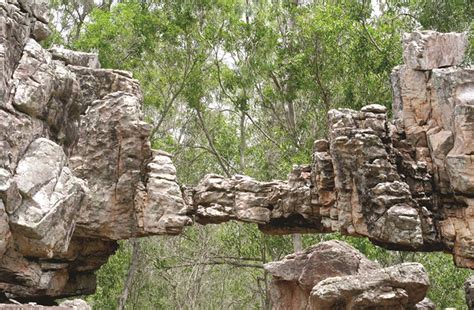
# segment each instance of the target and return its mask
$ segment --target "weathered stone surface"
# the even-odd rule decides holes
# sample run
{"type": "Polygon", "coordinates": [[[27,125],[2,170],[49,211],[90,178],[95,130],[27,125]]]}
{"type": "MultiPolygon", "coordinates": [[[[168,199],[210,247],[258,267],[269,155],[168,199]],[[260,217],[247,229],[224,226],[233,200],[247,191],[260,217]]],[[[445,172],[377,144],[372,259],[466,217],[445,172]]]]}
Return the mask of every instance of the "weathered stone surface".
{"type": "Polygon", "coordinates": [[[434,310],[436,309],[436,305],[429,299],[428,298],[424,298],[423,300],[416,304],[413,308],[415,310],[434,310]]]}
{"type": "Polygon", "coordinates": [[[290,176],[288,183],[280,181],[268,182],[260,182],[246,176],[235,176],[229,180],[217,175],[208,175],[202,179],[198,186],[194,188],[193,203],[197,222],[204,224],[211,223],[219,223],[230,220],[236,220],[259,224],[261,229],[267,233],[283,233],[321,231],[325,230],[315,208],[312,205],[312,196],[310,190],[311,167],[307,166],[295,166],[290,176]],[[284,230],[279,230],[280,225],[284,230]]]}
{"type": "MultiPolygon", "coordinates": [[[[233,219],[258,223],[265,233],[316,232],[338,231],[349,235],[369,237],[374,241],[388,247],[420,250],[425,249],[442,248],[438,230],[433,221],[432,179],[427,163],[416,159],[416,154],[403,154],[397,147],[398,140],[392,140],[390,127],[383,106],[371,105],[358,112],[350,109],[332,110],[329,113],[330,132],[328,141],[322,140],[316,142],[312,166],[295,166],[287,182],[258,182],[247,177],[239,176],[229,179],[214,175],[206,176],[195,189],[193,200],[197,221],[203,223],[216,223],[233,219]]],[[[425,151],[429,154],[428,147],[419,151],[420,155],[426,156],[425,151]]],[[[410,148],[408,152],[417,153],[410,148]]]]}
{"type": "Polygon", "coordinates": [[[403,55],[404,61],[411,69],[424,70],[431,70],[437,68],[459,65],[463,61],[468,42],[467,39],[467,33],[440,33],[433,31],[418,31],[403,35],[403,39],[404,51],[403,55]]]}
{"type": "Polygon", "coordinates": [[[267,263],[264,267],[267,272],[272,275],[270,290],[273,305],[273,309],[313,309],[317,310],[348,309],[368,309],[374,307],[378,309],[434,309],[428,300],[424,299],[429,285],[428,275],[421,264],[414,263],[407,263],[382,269],[378,264],[369,260],[356,250],[344,242],[338,241],[328,241],[287,256],[282,261],[267,263]]]}
{"type": "Polygon", "coordinates": [[[47,1],[10,0],[0,3],[0,67],[2,71],[0,85],[0,291],[8,297],[34,300],[94,293],[96,282],[94,273],[118,247],[115,240],[154,234],[177,234],[191,222],[180,188],[176,181],[176,173],[169,156],[151,150],[149,139],[150,126],[143,121],[141,92],[138,84],[128,72],[100,69],[97,55],[56,48],[44,50],[38,42],[47,36],[47,1]]]}
{"type": "Polygon", "coordinates": [[[413,307],[419,302],[423,300],[429,287],[429,281],[428,276],[422,265],[417,263],[405,263],[375,271],[368,274],[352,275],[329,278],[318,283],[312,290],[309,305],[309,309],[328,310],[340,307],[347,309],[360,309],[376,307],[384,307],[390,309],[405,309],[413,307]]]}
{"type": "Polygon", "coordinates": [[[282,261],[267,263],[264,267],[267,272],[274,277],[270,285],[270,291],[274,309],[307,309],[308,299],[312,288],[321,281],[327,278],[339,276],[367,273],[374,271],[380,268],[378,264],[367,259],[359,252],[345,243],[340,241],[328,241],[287,256],[282,261]]]}
{"type": "Polygon", "coordinates": [[[10,225],[17,247],[23,255],[30,256],[51,258],[56,253],[63,253],[67,251],[74,229],[76,216],[80,209],[83,197],[87,190],[86,183],[82,180],[73,176],[70,170],[66,166],[66,157],[61,147],[50,140],[40,138],[32,142],[17,167],[13,179],[22,198],[21,204],[15,209],[6,209],[10,216],[10,225]]]}
{"type": "MultiPolygon", "coordinates": [[[[395,135],[394,145],[404,158],[412,157],[416,164],[422,161],[426,164],[426,172],[433,178],[434,186],[431,194],[426,190],[422,190],[426,197],[431,196],[431,205],[423,205],[431,214],[433,210],[438,210],[437,218],[441,219],[438,230],[444,247],[451,248],[455,255],[455,260],[457,264],[472,268],[472,213],[472,198],[474,179],[472,163],[474,128],[472,121],[474,114],[472,107],[474,100],[474,71],[473,67],[459,68],[442,68],[424,72],[411,69],[406,65],[395,69],[392,75],[392,83],[395,99],[394,111],[396,130],[402,134],[395,135]],[[412,146],[415,146],[415,156],[409,154],[412,146]],[[405,142],[402,137],[404,133],[406,137],[405,142]],[[429,147],[426,153],[425,143],[429,147]]],[[[440,47],[440,51],[451,50],[446,47],[440,47]]],[[[463,36],[456,36],[457,40],[461,40],[463,36]]]]}
{"type": "Polygon", "coordinates": [[[8,218],[5,208],[5,207],[2,200],[0,200],[0,257],[3,257],[7,249],[11,235],[8,218]]]}
{"type": "Polygon", "coordinates": [[[48,50],[51,54],[53,59],[62,60],[65,64],[74,66],[87,67],[96,69],[100,68],[100,63],[97,54],[93,53],[80,52],[68,50],[63,47],[59,46],[54,46],[48,50]]]}
{"type": "Polygon", "coordinates": [[[388,121],[384,106],[370,105],[359,111],[344,109],[329,111],[329,137],[315,142],[312,164],[293,167],[287,181],[260,182],[244,175],[227,179],[216,175],[207,175],[195,188],[183,190],[176,181],[176,171],[168,154],[152,150],[149,142],[150,126],[143,121],[142,96],[138,82],[127,72],[100,68],[96,55],[57,48],[45,51],[38,42],[47,35],[45,1],[9,0],[0,3],[0,220],[0,292],[9,296],[29,299],[52,298],[93,293],[95,286],[95,272],[117,248],[116,240],[156,234],[178,234],[194,220],[204,224],[236,220],[258,224],[262,232],[275,234],[340,232],[347,235],[368,237],[375,243],[391,249],[451,251],[458,266],[474,268],[474,177],[473,172],[474,140],[474,68],[448,67],[460,63],[465,34],[417,33],[405,39],[406,64],[395,70],[391,77],[394,96],[394,121],[388,121]]]}
{"type": "Polygon", "coordinates": [[[170,154],[160,151],[155,151],[151,162],[147,166],[149,172],[147,174],[148,179],[145,190],[140,190],[135,199],[136,207],[137,231],[137,235],[164,234],[172,235],[181,233],[184,226],[192,224],[191,218],[187,215],[189,211],[185,204],[181,190],[176,180],[176,169],[172,163],[170,154]]]}
{"type": "Polygon", "coordinates": [[[92,309],[84,300],[80,299],[74,299],[72,300],[66,300],[60,303],[59,306],[76,310],[90,310],[92,309]]]}

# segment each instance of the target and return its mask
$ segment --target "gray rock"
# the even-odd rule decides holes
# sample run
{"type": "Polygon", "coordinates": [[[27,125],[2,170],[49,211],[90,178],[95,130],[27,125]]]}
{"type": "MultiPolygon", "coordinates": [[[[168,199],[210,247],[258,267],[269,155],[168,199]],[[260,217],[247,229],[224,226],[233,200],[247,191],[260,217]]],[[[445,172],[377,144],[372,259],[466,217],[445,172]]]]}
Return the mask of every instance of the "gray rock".
{"type": "Polygon", "coordinates": [[[416,31],[418,32],[406,33],[403,37],[403,44],[404,50],[403,55],[404,61],[411,69],[422,70],[431,70],[437,68],[460,65],[463,60],[468,43],[468,38],[467,33],[440,33],[433,31],[416,31]]]}
{"type": "Polygon", "coordinates": [[[18,186],[18,190],[22,196],[22,204],[10,216],[10,223],[16,244],[21,253],[27,256],[45,257],[50,258],[56,253],[66,253],[74,229],[76,215],[80,210],[83,197],[87,189],[85,182],[73,176],[69,168],[65,167],[66,157],[61,147],[49,140],[41,138],[31,143],[27,151],[18,165],[13,180],[18,186]]]}
{"type": "Polygon", "coordinates": [[[129,72],[99,69],[98,55],[54,48],[50,51],[44,50],[38,42],[48,36],[45,1],[12,0],[0,5],[0,61],[2,68],[0,88],[0,291],[13,297],[30,298],[50,298],[93,293],[95,286],[95,271],[113,254],[117,245],[114,240],[154,234],[177,234],[191,222],[180,188],[176,181],[176,171],[169,157],[160,152],[152,153],[149,140],[150,126],[143,121],[142,96],[138,83],[129,72]]]}
{"type": "MultiPolygon", "coordinates": [[[[328,139],[316,142],[312,165],[293,166],[287,181],[261,182],[246,176],[227,178],[209,174],[194,188],[183,191],[177,182],[176,171],[169,154],[152,150],[149,141],[151,126],[143,121],[143,97],[138,83],[129,72],[99,68],[97,55],[56,48],[46,51],[38,42],[47,36],[45,0],[10,0],[0,5],[0,144],[0,292],[13,297],[41,299],[89,294],[95,290],[95,272],[113,254],[120,239],[159,234],[178,234],[194,220],[203,224],[236,220],[258,224],[263,232],[273,234],[339,232],[346,235],[367,237],[386,248],[451,251],[458,266],[474,268],[474,234],[471,226],[474,205],[473,190],[473,93],[474,77],[472,68],[438,68],[460,64],[465,34],[416,33],[405,38],[405,65],[397,68],[392,76],[394,91],[394,123],[388,120],[383,105],[370,105],[359,111],[341,109],[329,111],[328,139]]],[[[388,292],[401,300],[406,299],[402,290],[388,292]]],[[[365,300],[377,292],[366,292],[365,300]]],[[[292,292],[302,292],[292,286],[292,292]]]]}
{"type": "Polygon", "coordinates": [[[416,304],[413,308],[415,310],[435,310],[436,308],[435,304],[429,299],[428,298],[424,298],[423,300],[416,304]]]}
{"type": "Polygon", "coordinates": [[[302,251],[287,256],[280,261],[268,263],[264,265],[265,270],[273,277],[270,286],[270,294],[274,309],[307,309],[311,289],[320,282],[328,278],[347,275],[370,273],[380,268],[378,264],[369,260],[356,250],[344,242],[338,241],[326,241],[318,244],[302,251]]]}
{"type": "Polygon", "coordinates": [[[61,46],[54,46],[48,50],[54,59],[61,60],[67,65],[87,67],[91,68],[96,69],[100,68],[100,64],[98,54],[94,53],[79,52],[66,49],[61,46]]]}
{"type": "Polygon", "coordinates": [[[338,307],[343,307],[346,309],[360,309],[374,307],[384,307],[392,309],[404,309],[415,306],[419,302],[423,300],[429,287],[429,281],[428,276],[422,265],[417,263],[404,263],[402,264],[373,271],[369,274],[352,275],[329,278],[320,282],[312,289],[310,298],[309,309],[328,310],[338,307]]]}
{"type": "Polygon", "coordinates": [[[64,307],[69,309],[78,310],[92,310],[92,309],[84,300],[80,299],[75,299],[71,300],[67,300],[63,301],[59,304],[60,307],[64,307]]]}

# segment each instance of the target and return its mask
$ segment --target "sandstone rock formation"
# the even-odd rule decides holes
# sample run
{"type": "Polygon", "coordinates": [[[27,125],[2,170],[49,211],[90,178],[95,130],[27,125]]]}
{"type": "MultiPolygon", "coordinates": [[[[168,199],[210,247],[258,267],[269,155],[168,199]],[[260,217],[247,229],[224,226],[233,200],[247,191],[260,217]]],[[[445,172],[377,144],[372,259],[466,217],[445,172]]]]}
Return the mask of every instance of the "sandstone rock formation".
{"type": "Polygon", "coordinates": [[[127,72],[100,68],[97,55],[71,51],[58,47],[46,50],[38,43],[48,36],[45,0],[6,0],[0,3],[0,186],[0,299],[11,297],[21,300],[49,299],[93,293],[95,286],[95,272],[117,248],[117,240],[157,234],[178,234],[194,220],[203,224],[237,220],[255,223],[266,233],[323,232],[339,231],[348,235],[368,237],[375,243],[390,248],[426,251],[439,250],[452,252],[458,265],[474,269],[474,197],[473,150],[474,112],[474,69],[453,67],[461,62],[467,42],[464,34],[415,33],[405,38],[405,65],[397,68],[392,75],[394,94],[394,122],[388,121],[385,107],[377,105],[365,106],[360,112],[347,109],[333,110],[329,113],[329,134],[327,140],[316,141],[312,165],[294,167],[288,181],[260,182],[243,175],[228,179],[215,175],[206,176],[195,188],[183,193],[176,179],[176,171],[168,154],[150,149],[150,125],[143,121],[142,96],[138,82],[127,72]]]}
{"type": "Polygon", "coordinates": [[[265,233],[315,232],[320,233],[338,231],[347,235],[367,237],[375,243],[390,249],[452,252],[457,265],[474,269],[474,165],[474,68],[455,67],[461,64],[467,44],[467,35],[454,33],[443,34],[430,31],[407,34],[404,39],[404,57],[406,64],[395,68],[391,77],[394,100],[393,109],[394,121],[388,121],[385,107],[375,104],[367,106],[358,111],[347,109],[331,110],[328,115],[329,129],[328,139],[315,141],[312,165],[295,167],[287,182],[259,182],[247,177],[239,176],[229,179],[214,175],[207,175],[195,189],[193,201],[197,221],[203,223],[221,222],[231,219],[257,223],[265,233]]]}
{"type": "Polygon", "coordinates": [[[51,298],[92,293],[95,289],[95,272],[117,248],[116,240],[152,234],[179,234],[184,226],[191,223],[191,218],[185,215],[186,208],[179,186],[176,182],[176,172],[168,154],[151,150],[149,140],[150,126],[142,120],[142,95],[138,84],[128,72],[100,69],[97,55],[70,51],[56,47],[47,52],[38,42],[47,36],[46,1],[9,0],[0,4],[0,59],[2,66],[0,98],[0,291],[8,297],[32,300],[45,297],[51,298]]]}
{"type": "Polygon", "coordinates": [[[418,193],[424,193],[427,204],[419,203],[428,210],[438,232],[439,238],[444,248],[453,251],[457,265],[473,268],[474,240],[474,222],[473,218],[474,204],[474,164],[474,68],[450,67],[460,64],[467,43],[466,34],[424,32],[417,35],[406,36],[405,40],[415,39],[416,43],[405,42],[405,65],[395,68],[392,75],[392,84],[394,91],[394,104],[393,109],[395,129],[398,134],[398,148],[403,157],[408,157],[407,153],[412,153],[412,159],[417,163],[424,163],[432,185],[431,189],[419,187],[418,193]],[[417,64],[407,59],[414,56],[424,60],[417,64]],[[418,52],[412,55],[414,45],[418,46],[418,52]]]}
{"type": "Polygon", "coordinates": [[[376,263],[369,260],[352,247],[340,241],[328,241],[287,256],[282,261],[269,263],[263,267],[273,276],[270,289],[274,309],[313,309],[322,310],[345,309],[371,309],[375,307],[379,309],[415,309],[423,307],[430,310],[429,301],[424,299],[429,287],[428,276],[422,265],[415,263],[406,263],[386,268],[382,268],[376,263]]]}

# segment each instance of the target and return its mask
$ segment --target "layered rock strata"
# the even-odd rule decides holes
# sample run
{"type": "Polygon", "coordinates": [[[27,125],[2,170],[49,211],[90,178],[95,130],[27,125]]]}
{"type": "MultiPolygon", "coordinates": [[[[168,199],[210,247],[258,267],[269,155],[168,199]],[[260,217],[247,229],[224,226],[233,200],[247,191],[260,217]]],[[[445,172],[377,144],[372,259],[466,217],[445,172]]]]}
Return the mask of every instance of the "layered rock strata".
{"type": "Polygon", "coordinates": [[[426,201],[425,205],[434,220],[440,240],[444,247],[453,252],[457,265],[473,268],[474,242],[474,127],[474,67],[455,67],[461,63],[467,43],[467,34],[424,32],[404,36],[404,54],[405,64],[394,69],[391,79],[394,92],[393,113],[397,144],[393,143],[404,158],[411,152],[411,158],[417,163],[424,163],[432,185],[430,190],[414,186],[411,191],[426,201]]]}
{"type": "Polygon", "coordinates": [[[272,275],[270,290],[273,305],[273,309],[315,309],[319,310],[348,309],[418,309],[423,306],[426,310],[435,308],[425,297],[429,286],[428,276],[422,265],[415,263],[406,263],[386,268],[382,268],[376,263],[369,260],[354,248],[341,241],[328,241],[287,256],[282,261],[267,263],[264,267],[267,272],[272,275]]]}
{"type": "Polygon", "coordinates": [[[266,233],[323,232],[338,231],[348,235],[368,237],[374,242],[388,248],[428,251],[437,250],[452,252],[458,265],[474,269],[474,250],[472,237],[474,189],[473,160],[474,85],[473,68],[454,67],[461,62],[467,42],[465,34],[416,33],[405,38],[405,64],[394,71],[392,78],[394,93],[394,122],[388,121],[384,106],[370,105],[357,112],[346,108],[329,112],[329,134],[327,140],[316,140],[312,164],[293,168],[288,181],[260,182],[245,176],[236,176],[229,179],[209,174],[195,188],[183,193],[176,179],[176,171],[169,154],[151,149],[149,139],[151,126],[143,121],[142,96],[138,82],[127,72],[101,68],[96,55],[57,48],[46,50],[38,43],[48,35],[46,5],[42,1],[7,0],[0,3],[0,185],[0,299],[39,300],[92,293],[95,288],[95,272],[117,248],[117,240],[157,234],[178,234],[193,221],[204,224],[236,220],[255,223],[266,233]]]}
{"type": "Polygon", "coordinates": [[[0,3],[0,59],[2,71],[0,85],[0,285],[1,297],[30,300],[88,294],[95,291],[95,272],[117,248],[116,240],[155,234],[179,234],[184,226],[191,223],[191,218],[183,214],[186,208],[169,154],[151,150],[149,139],[150,126],[143,121],[141,89],[129,73],[115,70],[101,69],[96,54],[74,52],[56,47],[47,51],[38,42],[47,36],[46,1],[10,0],[0,3]]]}
{"type": "Polygon", "coordinates": [[[214,223],[233,219],[242,221],[258,223],[265,233],[318,232],[340,232],[346,235],[367,237],[375,243],[389,249],[424,251],[445,251],[453,253],[457,265],[474,269],[474,199],[474,68],[460,66],[467,44],[467,34],[424,31],[404,36],[404,53],[405,65],[395,68],[391,78],[393,90],[393,121],[388,120],[386,108],[376,104],[364,107],[359,111],[348,109],[331,110],[328,115],[329,130],[328,139],[315,141],[312,165],[295,167],[287,182],[261,182],[242,176],[227,179],[214,175],[206,176],[195,189],[193,200],[197,222],[214,223]]]}

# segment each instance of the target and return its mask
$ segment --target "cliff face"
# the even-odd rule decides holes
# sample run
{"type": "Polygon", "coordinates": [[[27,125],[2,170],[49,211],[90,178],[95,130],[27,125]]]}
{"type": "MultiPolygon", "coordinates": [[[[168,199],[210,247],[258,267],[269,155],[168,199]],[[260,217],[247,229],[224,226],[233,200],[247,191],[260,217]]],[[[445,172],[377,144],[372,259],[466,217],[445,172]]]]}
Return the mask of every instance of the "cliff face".
{"type": "Polygon", "coordinates": [[[138,83],[126,72],[100,68],[97,55],[56,48],[45,51],[38,42],[47,37],[45,3],[22,0],[8,0],[0,3],[0,61],[2,70],[0,88],[0,292],[15,298],[51,298],[92,293],[95,288],[95,272],[117,248],[116,240],[158,234],[178,234],[194,220],[203,224],[237,220],[255,223],[266,233],[323,232],[339,231],[346,235],[363,236],[384,247],[425,251],[440,250],[452,252],[458,265],[474,269],[473,219],[474,201],[474,134],[474,69],[453,67],[462,60],[467,41],[465,34],[415,33],[405,38],[405,65],[395,69],[392,79],[394,94],[394,121],[388,122],[384,106],[370,105],[359,111],[344,109],[329,112],[329,139],[316,141],[312,165],[294,167],[288,181],[259,182],[243,175],[228,179],[215,175],[206,176],[195,189],[183,194],[176,180],[176,171],[168,154],[150,149],[150,126],[143,121],[141,92],[138,83]]]}
{"type": "Polygon", "coordinates": [[[154,234],[178,234],[192,219],[185,215],[185,207],[180,188],[176,181],[175,169],[168,154],[151,150],[149,140],[150,126],[142,120],[142,96],[139,85],[128,72],[100,69],[97,55],[70,51],[59,48],[44,50],[37,42],[46,37],[46,3],[13,0],[0,4],[0,58],[2,66],[0,95],[2,99],[0,108],[0,290],[18,298],[77,295],[92,293],[96,286],[94,273],[116,249],[116,240],[154,234]]]}

